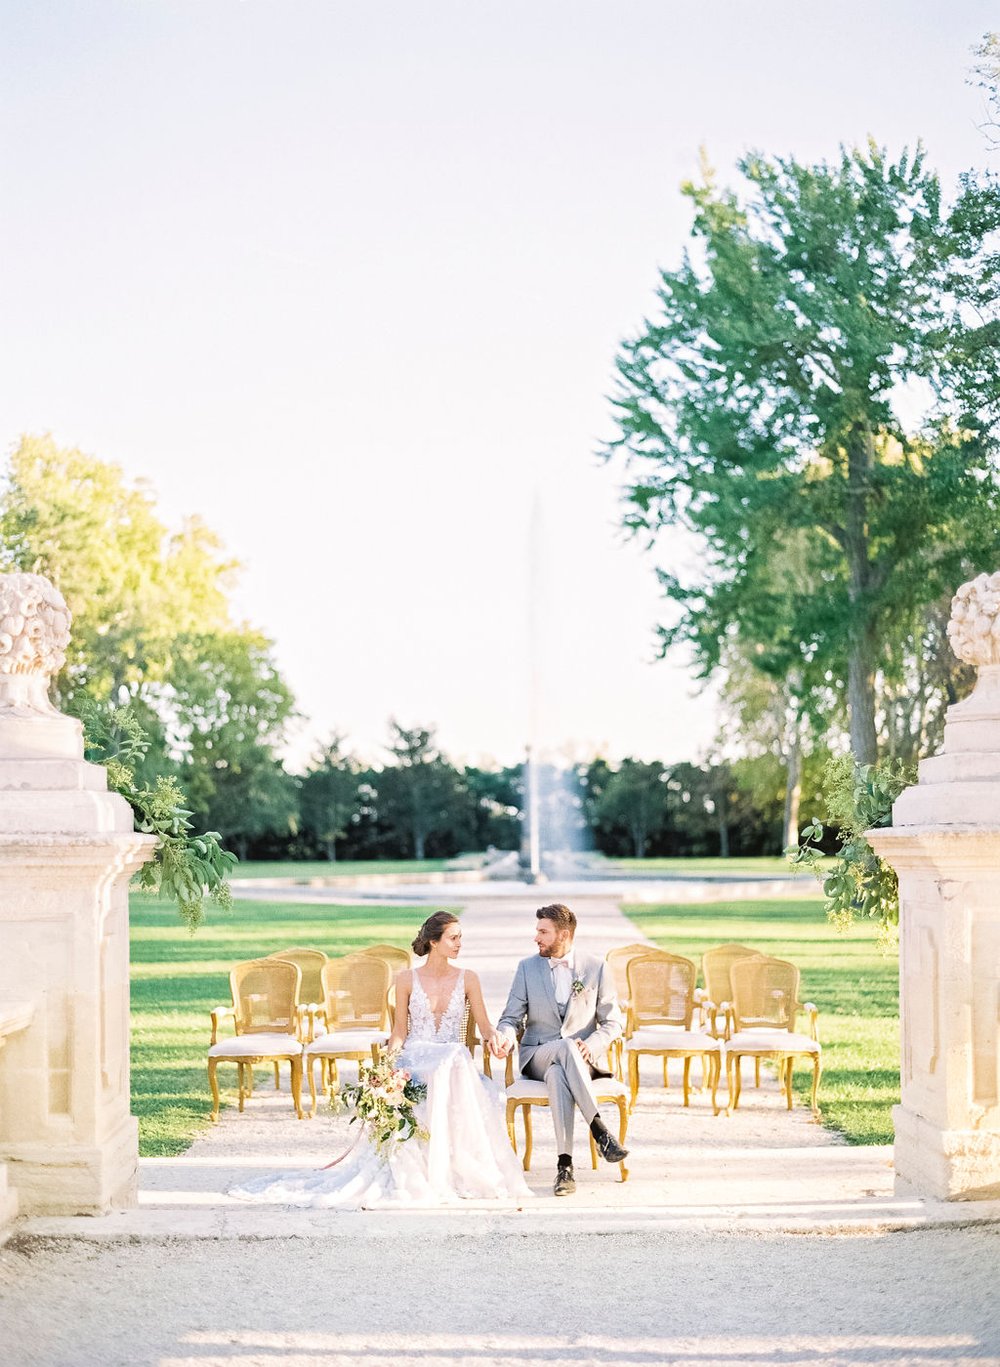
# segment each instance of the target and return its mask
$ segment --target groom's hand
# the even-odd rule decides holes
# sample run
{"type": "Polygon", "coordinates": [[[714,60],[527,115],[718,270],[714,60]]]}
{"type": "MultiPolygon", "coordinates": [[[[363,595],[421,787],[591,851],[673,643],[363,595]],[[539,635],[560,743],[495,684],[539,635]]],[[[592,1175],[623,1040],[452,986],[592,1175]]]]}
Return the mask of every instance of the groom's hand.
{"type": "Polygon", "coordinates": [[[582,1055],[585,1061],[589,1064],[593,1064],[593,1056],[588,1046],[584,1040],[578,1038],[576,1041],[577,1048],[582,1055]]]}

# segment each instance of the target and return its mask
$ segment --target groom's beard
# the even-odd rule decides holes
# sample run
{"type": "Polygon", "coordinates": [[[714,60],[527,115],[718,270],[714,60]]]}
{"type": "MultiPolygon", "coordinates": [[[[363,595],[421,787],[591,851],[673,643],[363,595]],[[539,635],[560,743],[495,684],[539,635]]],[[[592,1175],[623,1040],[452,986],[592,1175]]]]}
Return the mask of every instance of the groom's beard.
{"type": "Polygon", "coordinates": [[[572,953],[572,941],[561,950],[554,946],[539,949],[539,956],[546,959],[553,958],[566,958],[572,953]]]}

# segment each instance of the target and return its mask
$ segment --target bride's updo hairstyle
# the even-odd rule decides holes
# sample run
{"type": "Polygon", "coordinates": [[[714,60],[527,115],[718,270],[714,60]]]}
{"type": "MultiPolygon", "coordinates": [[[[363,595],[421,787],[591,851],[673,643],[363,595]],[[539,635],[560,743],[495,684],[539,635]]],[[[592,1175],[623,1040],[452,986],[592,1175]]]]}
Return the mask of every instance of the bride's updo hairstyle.
{"type": "Polygon", "coordinates": [[[414,954],[420,958],[429,954],[432,944],[438,942],[447,926],[458,921],[458,917],[451,913],[442,911],[434,913],[424,922],[412,943],[412,949],[414,954]]]}

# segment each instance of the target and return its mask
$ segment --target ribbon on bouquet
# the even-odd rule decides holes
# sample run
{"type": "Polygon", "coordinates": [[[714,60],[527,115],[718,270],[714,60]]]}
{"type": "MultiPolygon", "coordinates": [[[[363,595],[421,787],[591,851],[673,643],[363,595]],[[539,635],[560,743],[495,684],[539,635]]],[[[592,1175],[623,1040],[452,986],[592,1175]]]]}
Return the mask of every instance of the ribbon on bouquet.
{"type": "Polygon", "coordinates": [[[354,1150],[365,1131],[364,1125],[361,1125],[352,1143],[343,1153],[326,1165],[323,1166],[319,1171],[325,1171],[343,1162],[354,1150]]]}

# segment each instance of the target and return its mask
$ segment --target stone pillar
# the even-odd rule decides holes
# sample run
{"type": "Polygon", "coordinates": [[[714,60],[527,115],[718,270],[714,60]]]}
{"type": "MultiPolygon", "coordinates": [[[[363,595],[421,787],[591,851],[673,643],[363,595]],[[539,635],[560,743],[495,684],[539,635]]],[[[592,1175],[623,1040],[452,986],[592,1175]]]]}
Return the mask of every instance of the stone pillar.
{"type": "Polygon", "coordinates": [[[1000,1198],[1000,572],[963,585],[954,598],[949,636],[957,656],[979,667],[977,686],[968,699],[948,709],[942,753],[920,763],[918,783],[903,793],[893,808],[893,827],[867,832],[874,849],[898,872],[900,892],[900,958],[902,1055],[901,1105],[894,1110],[896,1176],[924,1195],[947,1199],[1000,1198]]]}
{"type": "Polygon", "coordinates": [[[137,1169],[137,1123],[130,1113],[129,1054],[129,972],[127,887],[132,872],[153,856],[155,838],[135,834],[131,810],[123,798],[107,791],[104,767],[84,762],[81,723],[55,711],[48,699],[49,678],[63,665],[71,620],[62,596],[41,575],[0,575],[0,1001],[26,1000],[32,1011],[30,1023],[10,1038],[0,1057],[0,1154],[23,1213],[94,1214],[134,1201],[137,1169]]]}

